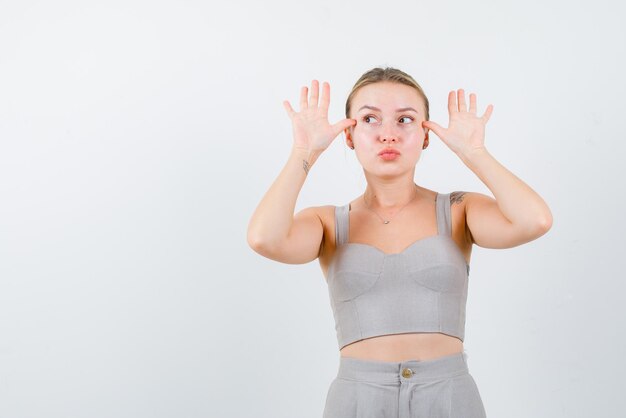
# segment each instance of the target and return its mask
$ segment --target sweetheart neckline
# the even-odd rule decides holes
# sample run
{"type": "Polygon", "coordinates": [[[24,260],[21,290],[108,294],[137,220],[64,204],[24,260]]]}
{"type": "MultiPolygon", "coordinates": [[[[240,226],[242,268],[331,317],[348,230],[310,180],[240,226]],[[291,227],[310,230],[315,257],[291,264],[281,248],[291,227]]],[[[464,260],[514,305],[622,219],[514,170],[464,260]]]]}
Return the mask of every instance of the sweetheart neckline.
{"type": "Polygon", "coordinates": [[[380,253],[386,257],[391,256],[402,255],[414,246],[423,241],[442,236],[445,236],[442,234],[437,234],[435,235],[427,236],[414,241],[402,250],[402,251],[394,253],[387,253],[381,250],[377,247],[369,244],[348,242],[342,244],[341,246],[348,245],[354,245],[363,246],[371,248],[380,253]]]}
{"type": "MultiPolygon", "coordinates": [[[[447,238],[453,241],[455,247],[462,256],[464,264],[469,268],[469,264],[452,238],[446,235],[442,234],[433,235],[421,238],[413,242],[401,251],[397,253],[386,253],[375,246],[369,244],[348,242],[341,244],[335,251],[339,251],[339,248],[346,246],[361,246],[372,249],[380,254],[385,258],[392,256],[398,256],[403,255],[412,248],[421,242],[425,241],[439,237],[447,238]]],[[[334,255],[329,267],[333,264],[337,257],[334,255]]]]}
{"type": "MultiPolygon", "coordinates": [[[[437,205],[442,193],[436,192],[435,199],[435,217],[437,225],[438,230],[436,234],[424,237],[414,241],[406,247],[401,251],[397,253],[386,253],[378,248],[372,245],[363,243],[355,243],[347,242],[342,245],[359,245],[371,248],[382,254],[384,257],[402,255],[414,246],[423,241],[427,240],[441,236],[448,236],[443,234],[439,230],[439,214],[437,209],[437,205]]],[[[349,226],[349,214],[351,210],[351,205],[349,202],[348,206],[347,221],[349,226]]],[[[465,259],[466,265],[467,263],[465,259]]]]}

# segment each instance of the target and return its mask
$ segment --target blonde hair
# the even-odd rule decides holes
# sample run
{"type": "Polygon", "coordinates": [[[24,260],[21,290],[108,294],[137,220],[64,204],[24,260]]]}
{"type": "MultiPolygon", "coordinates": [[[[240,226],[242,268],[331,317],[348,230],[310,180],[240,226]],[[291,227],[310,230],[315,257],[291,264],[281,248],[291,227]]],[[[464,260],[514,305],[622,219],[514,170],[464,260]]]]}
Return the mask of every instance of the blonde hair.
{"type": "Polygon", "coordinates": [[[353,87],[347,99],[345,108],[346,118],[349,118],[349,114],[352,100],[357,91],[361,88],[367,85],[385,81],[398,83],[406,85],[415,89],[424,102],[425,112],[425,120],[429,120],[429,103],[427,98],[420,85],[408,74],[398,69],[390,67],[382,68],[377,67],[365,72],[357,81],[353,87]]]}

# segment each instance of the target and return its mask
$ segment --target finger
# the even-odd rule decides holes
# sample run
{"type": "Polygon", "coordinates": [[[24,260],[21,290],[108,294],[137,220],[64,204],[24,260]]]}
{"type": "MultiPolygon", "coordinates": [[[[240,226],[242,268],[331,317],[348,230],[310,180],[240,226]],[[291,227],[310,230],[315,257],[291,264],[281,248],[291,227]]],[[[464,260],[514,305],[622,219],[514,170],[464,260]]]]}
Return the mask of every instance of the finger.
{"type": "Polygon", "coordinates": [[[335,136],[342,132],[344,130],[352,126],[356,125],[356,120],[354,119],[344,119],[332,125],[333,132],[336,132],[335,136]]]}
{"type": "Polygon", "coordinates": [[[308,88],[305,86],[304,85],[301,89],[300,100],[300,110],[308,108],[308,102],[307,98],[308,94],[308,88]]]}
{"type": "Polygon", "coordinates": [[[456,99],[455,91],[451,91],[449,92],[448,101],[448,109],[449,113],[457,112],[458,111],[456,99]]]}
{"type": "Polygon", "coordinates": [[[325,108],[323,109],[328,109],[329,105],[330,97],[330,87],[329,83],[325,82],[323,84],[321,97],[320,98],[320,107],[325,108]]]}
{"type": "Polygon", "coordinates": [[[470,97],[469,95],[470,101],[469,112],[476,114],[477,108],[476,96],[474,93],[470,93],[470,97]]]}
{"type": "Polygon", "coordinates": [[[289,117],[291,118],[295,112],[289,102],[290,101],[285,100],[284,102],[283,100],[283,106],[285,109],[289,117]]]}
{"type": "Polygon", "coordinates": [[[318,105],[319,91],[319,84],[318,80],[313,80],[311,84],[311,88],[309,104],[310,107],[317,107],[318,105]]]}
{"type": "Polygon", "coordinates": [[[458,93],[458,97],[459,109],[460,112],[466,112],[467,110],[467,108],[465,98],[465,93],[463,89],[459,89],[457,93],[458,93]]]}
{"type": "Polygon", "coordinates": [[[482,118],[486,124],[489,120],[493,111],[493,105],[489,104],[485,112],[482,117],[482,118]]]}
{"type": "Polygon", "coordinates": [[[422,121],[422,126],[427,128],[427,129],[431,130],[441,139],[444,135],[445,129],[436,123],[431,121],[422,121]]]}

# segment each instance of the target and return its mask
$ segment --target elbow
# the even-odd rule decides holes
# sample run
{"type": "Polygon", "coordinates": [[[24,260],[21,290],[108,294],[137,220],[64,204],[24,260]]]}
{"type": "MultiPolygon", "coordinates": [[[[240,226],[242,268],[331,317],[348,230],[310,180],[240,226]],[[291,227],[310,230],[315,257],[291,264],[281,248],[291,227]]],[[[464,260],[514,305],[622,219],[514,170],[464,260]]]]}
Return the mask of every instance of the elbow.
{"type": "Polygon", "coordinates": [[[248,246],[256,252],[263,249],[266,245],[266,239],[264,239],[265,234],[260,227],[251,220],[248,226],[246,234],[246,238],[248,246]]]}
{"type": "Polygon", "coordinates": [[[551,228],[553,223],[553,219],[551,214],[548,210],[548,212],[538,219],[537,223],[533,229],[535,237],[539,237],[547,233],[551,228]]]}
{"type": "Polygon", "coordinates": [[[529,242],[539,238],[545,234],[551,229],[552,225],[552,215],[548,212],[546,216],[537,217],[517,231],[521,240],[517,245],[529,242]]]}
{"type": "Polygon", "coordinates": [[[248,246],[256,252],[258,253],[263,251],[262,250],[267,246],[265,242],[260,236],[256,235],[253,234],[248,231],[247,238],[247,242],[248,246]]]}
{"type": "Polygon", "coordinates": [[[257,251],[257,247],[258,249],[261,244],[261,241],[256,237],[252,236],[248,234],[247,237],[247,243],[249,247],[255,251],[257,251]]]}
{"type": "Polygon", "coordinates": [[[540,217],[540,226],[543,231],[543,233],[545,233],[551,229],[553,222],[553,218],[552,213],[548,205],[544,203],[544,207],[540,217]]]}
{"type": "Polygon", "coordinates": [[[551,228],[552,227],[553,219],[551,215],[549,215],[549,216],[543,219],[540,224],[540,228],[542,229],[544,233],[548,232],[551,228]]]}
{"type": "Polygon", "coordinates": [[[540,226],[544,233],[551,229],[553,223],[553,219],[552,214],[549,208],[546,207],[546,211],[542,217],[541,218],[540,222],[540,226]]]}
{"type": "Polygon", "coordinates": [[[270,256],[275,250],[276,245],[263,238],[262,236],[253,234],[248,231],[247,238],[247,242],[249,247],[257,253],[266,257],[270,257],[270,256]]]}

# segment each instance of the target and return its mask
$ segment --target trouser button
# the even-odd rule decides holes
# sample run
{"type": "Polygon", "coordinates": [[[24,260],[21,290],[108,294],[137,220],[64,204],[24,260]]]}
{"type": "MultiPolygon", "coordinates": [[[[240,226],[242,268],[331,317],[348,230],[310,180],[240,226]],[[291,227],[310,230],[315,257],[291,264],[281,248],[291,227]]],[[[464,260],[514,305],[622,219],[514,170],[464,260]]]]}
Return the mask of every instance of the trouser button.
{"type": "Polygon", "coordinates": [[[413,371],[409,368],[404,368],[402,371],[402,376],[405,378],[409,378],[413,375],[413,371]]]}

